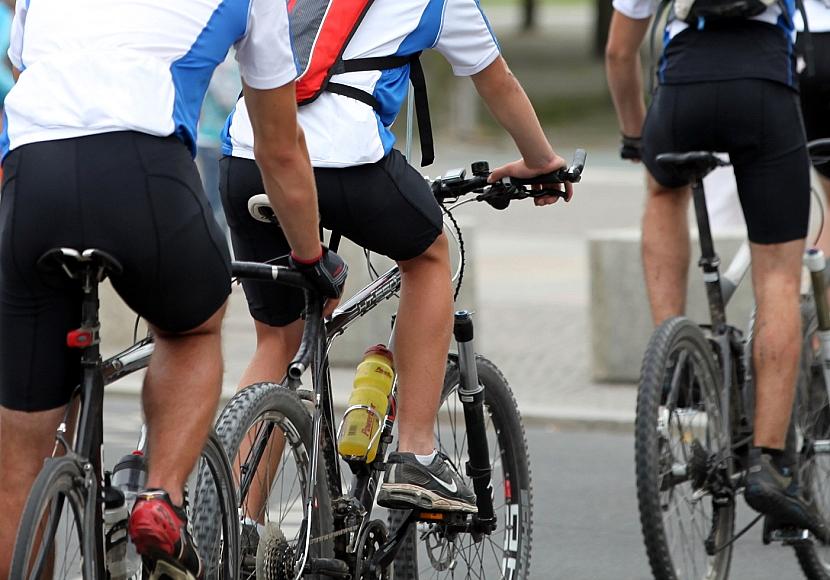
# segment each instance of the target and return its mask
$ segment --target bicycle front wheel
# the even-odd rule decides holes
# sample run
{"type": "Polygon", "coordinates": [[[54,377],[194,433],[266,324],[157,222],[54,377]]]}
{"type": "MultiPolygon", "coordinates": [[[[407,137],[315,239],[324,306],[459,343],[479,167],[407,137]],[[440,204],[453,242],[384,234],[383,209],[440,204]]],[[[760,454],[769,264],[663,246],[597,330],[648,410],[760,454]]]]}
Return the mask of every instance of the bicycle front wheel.
{"type": "MultiPolygon", "coordinates": [[[[484,357],[476,356],[479,381],[484,387],[485,426],[491,458],[494,510],[498,523],[496,531],[476,541],[470,534],[460,534],[452,540],[441,533],[440,525],[424,523],[413,525],[394,562],[394,579],[399,580],[416,580],[420,578],[447,578],[458,579],[501,578],[508,580],[523,580],[530,577],[529,573],[532,531],[532,491],[528,449],[521,416],[507,381],[495,365],[484,357]]],[[[460,377],[457,362],[451,359],[447,367],[441,398],[442,405],[436,420],[435,432],[439,450],[443,452],[459,467],[466,463],[469,442],[466,435],[463,405],[457,395],[460,377]]],[[[390,510],[390,528],[397,529],[408,512],[390,510]]],[[[462,473],[466,483],[472,489],[472,482],[462,473]]]]}
{"type": "MultiPolygon", "coordinates": [[[[816,336],[817,324],[815,308],[812,299],[804,299],[802,303],[802,333],[804,337],[801,362],[796,390],[793,418],[797,464],[797,478],[805,497],[813,502],[826,521],[830,521],[830,456],[824,448],[830,439],[830,407],[827,387],[821,365],[821,357],[816,336]]],[[[830,580],[830,546],[814,541],[794,544],[796,554],[805,576],[811,580],[830,580]]]]}
{"type": "Polygon", "coordinates": [[[720,404],[720,377],[714,354],[700,328],[688,319],[678,317],[664,321],[652,335],[644,357],[638,394],[635,431],[635,451],[638,506],[646,550],[654,577],[658,580],[724,580],[730,568],[735,516],[734,499],[717,494],[727,483],[730,439],[725,430],[720,404]]]}
{"type": "Polygon", "coordinates": [[[238,578],[239,562],[239,535],[236,488],[230,464],[221,443],[216,434],[212,430],[207,440],[194,473],[195,480],[188,483],[188,495],[187,502],[192,508],[193,532],[205,570],[204,576],[205,580],[234,580],[238,578]]]}
{"type": "Polygon", "coordinates": [[[234,475],[239,482],[240,495],[238,507],[243,526],[241,544],[242,578],[293,578],[295,565],[309,535],[309,558],[330,558],[333,550],[331,540],[325,536],[333,530],[330,492],[326,469],[327,460],[324,450],[320,452],[316,475],[314,506],[311,514],[305,514],[305,491],[311,475],[312,458],[310,452],[313,444],[311,415],[297,394],[277,384],[263,383],[247,387],[234,396],[222,412],[217,422],[217,431],[224,447],[233,464],[234,475]],[[310,531],[303,525],[307,515],[310,522],[310,531]]]}
{"type": "Polygon", "coordinates": [[[75,460],[62,457],[47,461],[34,483],[22,515],[12,558],[10,578],[38,580],[42,578],[67,579],[83,578],[90,580],[99,578],[96,562],[95,541],[90,535],[94,529],[94,507],[89,501],[83,472],[75,460]]]}

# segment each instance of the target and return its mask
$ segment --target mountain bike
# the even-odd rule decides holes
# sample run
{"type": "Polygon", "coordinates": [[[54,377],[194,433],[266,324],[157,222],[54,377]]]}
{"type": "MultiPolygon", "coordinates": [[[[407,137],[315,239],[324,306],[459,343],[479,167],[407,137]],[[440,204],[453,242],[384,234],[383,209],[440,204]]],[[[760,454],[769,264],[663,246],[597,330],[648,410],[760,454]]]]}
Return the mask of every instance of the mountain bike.
{"type": "MultiPolygon", "coordinates": [[[[778,542],[794,548],[804,574],[812,580],[830,580],[830,549],[805,530],[780,525],[760,514],[739,532],[735,530],[737,499],[744,486],[746,458],[752,442],[755,393],[752,363],[753,316],[747,336],[726,321],[725,307],[750,266],[749,245],[745,242],[722,276],[712,240],[702,180],[712,170],[727,163],[708,151],[658,155],[657,160],[690,180],[692,187],[701,251],[700,261],[710,312],[710,324],[700,325],[682,316],[663,321],[651,337],[643,361],[638,394],[635,429],[635,451],[638,506],[646,550],[654,577],[661,580],[722,580],[728,577],[734,542],[764,518],[763,542],[778,542]]],[[[814,503],[824,518],[830,519],[830,410],[828,395],[830,383],[830,313],[827,306],[824,257],[818,249],[808,249],[804,260],[811,274],[811,289],[801,297],[802,345],[794,405],[785,452],[794,464],[794,476],[805,497],[814,503]]],[[[811,156],[830,150],[829,143],[810,145],[811,156]]]]}
{"type": "MultiPolygon", "coordinates": [[[[110,475],[103,467],[103,405],[105,385],[147,366],[153,347],[152,336],[140,341],[121,353],[103,362],[100,355],[98,286],[107,276],[120,274],[122,267],[116,258],[98,249],[55,248],[45,253],[38,262],[39,267],[48,271],[61,271],[78,282],[83,292],[81,326],[67,334],[67,347],[80,350],[82,376],[57,432],[54,455],[46,460],[32,487],[22,515],[14,550],[10,578],[39,580],[47,577],[92,580],[109,578],[108,567],[120,563],[110,561],[112,545],[127,542],[126,519],[116,523],[105,532],[104,508],[106,499],[120,492],[110,484],[110,475]]],[[[215,433],[211,433],[185,489],[185,505],[202,558],[207,579],[236,579],[238,570],[238,541],[237,496],[230,463],[215,433]]],[[[136,452],[146,452],[143,428],[136,452]]],[[[139,571],[134,578],[141,578],[145,571],[139,571]]]]}
{"type": "MultiPolygon", "coordinates": [[[[262,383],[243,388],[230,401],[217,420],[217,431],[238,472],[242,526],[242,578],[298,579],[304,576],[372,580],[428,577],[529,579],[532,520],[532,487],[527,445],[520,413],[506,379],[492,362],[475,353],[472,313],[462,310],[455,313],[454,334],[459,350],[448,357],[435,431],[439,449],[457,466],[463,465],[466,479],[477,494],[477,515],[420,510],[389,510],[386,522],[379,515],[374,501],[385,471],[387,452],[393,442],[396,411],[394,385],[388,412],[378,418],[378,451],[373,461],[338,456],[338,424],[333,404],[328,352],[333,340],[380,303],[393,297],[401,286],[401,275],[396,265],[347,300],[325,321],[320,320],[321,302],[309,292],[307,282],[285,279],[282,266],[248,263],[244,272],[247,277],[286,283],[306,290],[306,317],[302,345],[282,384],[262,383]],[[312,391],[301,389],[300,378],[310,367],[312,391]],[[246,544],[246,530],[254,531],[251,544],[246,544]],[[343,485],[348,470],[350,482],[343,485]]],[[[585,162],[585,151],[578,150],[571,167],[533,180],[510,179],[488,185],[489,167],[486,162],[473,163],[471,178],[462,170],[452,171],[431,184],[435,197],[444,203],[475,192],[474,199],[504,209],[514,200],[562,192],[529,188],[533,184],[579,182],[585,162]]],[[[274,221],[266,200],[252,199],[248,207],[257,219],[274,221]]]]}

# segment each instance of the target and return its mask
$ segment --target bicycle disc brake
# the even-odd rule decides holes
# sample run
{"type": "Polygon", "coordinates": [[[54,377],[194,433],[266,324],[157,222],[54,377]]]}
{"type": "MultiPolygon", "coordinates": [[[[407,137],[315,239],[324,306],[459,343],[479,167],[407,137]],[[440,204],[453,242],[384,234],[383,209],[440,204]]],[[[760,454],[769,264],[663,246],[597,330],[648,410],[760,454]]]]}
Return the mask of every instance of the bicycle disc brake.
{"type": "Polygon", "coordinates": [[[373,569],[367,566],[377,552],[388,540],[388,531],[386,526],[381,520],[372,520],[366,526],[358,539],[354,576],[355,580],[388,580],[389,576],[388,569],[373,569]]]}
{"type": "Polygon", "coordinates": [[[429,529],[421,535],[421,540],[425,543],[426,551],[433,569],[440,572],[441,571],[453,570],[456,566],[456,548],[454,540],[449,538],[437,525],[431,524],[429,529]]]}

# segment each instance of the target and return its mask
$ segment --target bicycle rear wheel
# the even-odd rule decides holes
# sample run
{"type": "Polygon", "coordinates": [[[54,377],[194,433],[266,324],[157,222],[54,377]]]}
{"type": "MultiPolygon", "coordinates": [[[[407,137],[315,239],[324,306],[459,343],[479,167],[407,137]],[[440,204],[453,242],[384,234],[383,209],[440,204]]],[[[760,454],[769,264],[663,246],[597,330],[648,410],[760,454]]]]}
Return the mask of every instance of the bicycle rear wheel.
{"type": "Polygon", "coordinates": [[[207,440],[187,488],[189,492],[187,502],[192,508],[191,520],[195,539],[198,547],[205,571],[204,578],[208,580],[234,580],[238,578],[239,562],[238,550],[239,538],[237,507],[237,494],[231,467],[217,434],[212,431],[207,440]]]}
{"type": "MultiPolygon", "coordinates": [[[[460,534],[454,542],[442,537],[440,525],[421,523],[412,526],[394,562],[394,579],[399,580],[416,580],[420,578],[449,578],[458,579],[499,578],[517,580],[529,578],[532,531],[532,491],[528,452],[524,428],[514,397],[505,378],[494,364],[479,355],[476,359],[479,382],[484,386],[486,430],[491,457],[494,510],[499,527],[491,534],[476,542],[470,534],[460,534]]],[[[457,396],[460,375],[456,360],[451,359],[447,367],[441,398],[442,406],[437,417],[435,429],[438,446],[460,469],[467,461],[467,441],[463,407],[457,396]]],[[[390,529],[397,529],[409,512],[390,509],[390,529]]],[[[461,472],[471,490],[472,482],[461,472]]]]}
{"type": "MultiPolygon", "coordinates": [[[[255,545],[246,544],[244,538],[241,546],[242,578],[294,578],[293,568],[298,557],[297,548],[303,539],[304,496],[311,469],[312,423],[309,411],[296,393],[277,384],[261,383],[244,388],[232,398],[222,412],[217,422],[217,432],[228,455],[232,460],[234,475],[240,482],[239,510],[244,524],[258,523],[259,539],[255,545]]],[[[330,489],[326,471],[327,457],[321,451],[317,468],[314,507],[311,518],[309,558],[330,558],[333,550],[331,540],[323,537],[333,530],[330,489]]]]}
{"type": "Polygon", "coordinates": [[[728,543],[734,534],[735,504],[732,498],[714,498],[714,486],[723,476],[730,451],[729,436],[725,431],[720,405],[720,377],[714,354],[700,328],[688,319],[679,316],[662,323],[651,337],[643,362],[636,412],[635,441],[636,476],[639,511],[646,550],[654,577],[658,580],[723,580],[728,576],[733,546],[728,543]],[[706,543],[717,550],[712,556],[707,552],[706,543]]]}
{"type": "Polygon", "coordinates": [[[57,579],[73,579],[82,578],[94,580],[99,578],[96,562],[94,538],[87,537],[94,528],[94,506],[87,500],[94,495],[94,488],[91,492],[85,487],[83,471],[75,460],[65,457],[48,460],[35,481],[23,512],[14,549],[10,577],[18,579],[38,579],[50,577],[57,579]],[[50,567],[53,573],[49,575],[50,567]]]}
{"type": "MultiPolygon", "coordinates": [[[[802,331],[804,338],[793,416],[796,449],[798,462],[797,477],[806,498],[814,502],[826,521],[830,521],[830,455],[816,451],[816,441],[830,442],[830,407],[827,388],[822,370],[818,343],[814,341],[817,324],[814,304],[810,298],[802,301],[802,331]]],[[[821,544],[814,540],[809,543],[798,543],[793,546],[805,576],[811,580],[830,580],[830,546],[821,544]]]]}

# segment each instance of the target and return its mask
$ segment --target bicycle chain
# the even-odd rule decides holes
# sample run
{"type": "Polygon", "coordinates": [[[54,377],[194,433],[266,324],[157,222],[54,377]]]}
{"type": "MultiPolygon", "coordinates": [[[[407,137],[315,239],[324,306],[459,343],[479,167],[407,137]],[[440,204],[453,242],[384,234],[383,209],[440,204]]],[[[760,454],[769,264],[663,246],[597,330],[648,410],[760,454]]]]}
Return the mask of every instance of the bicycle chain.
{"type": "MultiPolygon", "coordinates": [[[[310,539],[309,545],[312,545],[326,541],[342,535],[357,531],[361,528],[360,524],[346,528],[310,539]]],[[[294,543],[298,543],[298,540],[295,540],[294,543]]]]}

